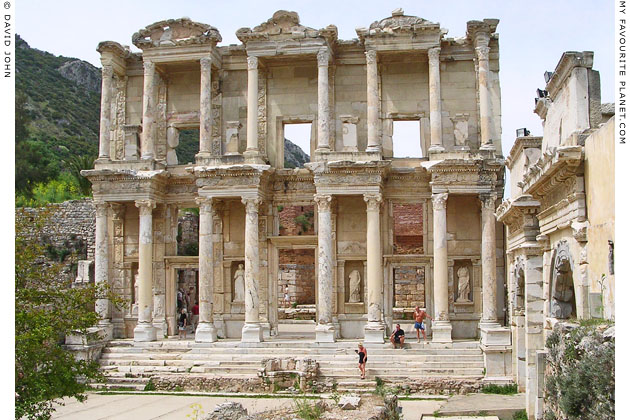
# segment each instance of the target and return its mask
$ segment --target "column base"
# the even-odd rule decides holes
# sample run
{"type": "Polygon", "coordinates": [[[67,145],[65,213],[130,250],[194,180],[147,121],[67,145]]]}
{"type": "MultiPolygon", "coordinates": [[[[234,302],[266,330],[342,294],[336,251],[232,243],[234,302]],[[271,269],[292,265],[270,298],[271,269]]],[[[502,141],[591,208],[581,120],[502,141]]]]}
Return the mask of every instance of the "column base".
{"type": "Polygon", "coordinates": [[[139,323],[134,329],[134,342],[149,342],[157,340],[157,333],[156,329],[152,324],[148,323],[139,323]]]}
{"type": "Polygon", "coordinates": [[[317,324],[315,329],[316,335],[316,342],[323,342],[330,343],[335,342],[336,331],[333,324],[317,324]]]}
{"type": "Polygon", "coordinates": [[[364,332],[364,343],[384,343],[385,328],[384,324],[380,322],[368,321],[365,327],[364,332]]]}
{"type": "Polygon", "coordinates": [[[479,326],[481,333],[481,344],[485,346],[511,346],[510,330],[508,327],[504,327],[496,322],[484,322],[482,321],[479,326]]]}
{"type": "Polygon", "coordinates": [[[108,320],[100,320],[97,326],[98,329],[99,339],[103,341],[112,341],[114,334],[114,325],[108,320]]]}
{"type": "Polygon", "coordinates": [[[241,342],[263,342],[263,331],[259,323],[248,323],[246,322],[243,326],[242,331],[241,342]]]}
{"type": "Polygon", "coordinates": [[[153,326],[156,330],[156,336],[159,337],[167,337],[168,335],[168,325],[165,320],[160,320],[162,321],[155,321],[153,322],[153,326]]]}
{"type": "Polygon", "coordinates": [[[217,342],[217,331],[213,323],[209,323],[203,322],[204,323],[199,323],[195,332],[195,342],[217,342]]]}
{"type": "Polygon", "coordinates": [[[111,160],[109,156],[99,156],[95,161],[94,163],[97,164],[104,164],[111,163],[111,160]]]}
{"type": "Polygon", "coordinates": [[[246,163],[253,164],[265,164],[265,163],[260,155],[260,152],[257,150],[246,150],[243,154],[246,163]]]}
{"type": "Polygon", "coordinates": [[[439,145],[431,145],[428,151],[430,153],[435,153],[444,152],[445,150],[445,148],[443,146],[439,145]]]}
{"type": "Polygon", "coordinates": [[[432,342],[441,343],[452,343],[452,326],[450,321],[433,321],[431,326],[432,334],[432,342]]]}

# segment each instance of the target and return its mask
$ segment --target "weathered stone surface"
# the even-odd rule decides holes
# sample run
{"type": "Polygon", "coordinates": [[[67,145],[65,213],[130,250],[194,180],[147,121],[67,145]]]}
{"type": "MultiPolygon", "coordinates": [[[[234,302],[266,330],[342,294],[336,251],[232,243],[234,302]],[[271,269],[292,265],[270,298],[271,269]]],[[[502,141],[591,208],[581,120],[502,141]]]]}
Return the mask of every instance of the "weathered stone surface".
{"type": "Polygon", "coordinates": [[[248,415],[247,409],[243,408],[242,404],[234,402],[226,402],[216,406],[213,411],[204,417],[203,416],[203,420],[252,420],[255,418],[248,415]]]}
{"type": "Polygon", "coordinates": [[[361,399],[359,396],[342,396],[340,400],[339,401],[338,406],[344,410],[354,410],[358,409],[359,405],[360,405],[361,399]]]}

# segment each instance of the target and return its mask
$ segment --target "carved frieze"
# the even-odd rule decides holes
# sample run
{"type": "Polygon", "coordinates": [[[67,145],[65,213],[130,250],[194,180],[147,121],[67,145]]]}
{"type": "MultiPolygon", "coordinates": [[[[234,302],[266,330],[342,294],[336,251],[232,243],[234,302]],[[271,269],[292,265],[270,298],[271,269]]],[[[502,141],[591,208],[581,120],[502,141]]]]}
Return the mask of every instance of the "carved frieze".
{"type": "Polygon", "coordinates": [[[128,77],[126,76],[116,78],[115,110],[113,122],[115,124],[113,128],[114,132],[114,155],[116,160],[121,160],[124,158],[125,138],[125,132],[124,128],[126,120],[126,94],[128,77]]]}
{"type": "Polygon", "coordinates": [[[257,125],[258,133],[258,150],[262,156],[266,156],[267,125],[267,73],[264,69],[260,69],[258,73],[258,121],[257,125]]]}

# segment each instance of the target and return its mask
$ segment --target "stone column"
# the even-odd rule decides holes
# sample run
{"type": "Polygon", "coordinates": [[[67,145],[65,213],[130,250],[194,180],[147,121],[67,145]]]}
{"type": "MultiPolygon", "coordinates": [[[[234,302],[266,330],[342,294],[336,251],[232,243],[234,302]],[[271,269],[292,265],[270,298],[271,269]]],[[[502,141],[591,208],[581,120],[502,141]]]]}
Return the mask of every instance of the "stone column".
{"type": "Polygon", "coordinates": [[[367,205],[367,280],[368,302],[368,321],[365,327],[365,342],[374,343],[383,343],[385,330],[383,320],[383,277],[382,256],[380,224],[380,209],[382,201],[382,195],[378,193],[363,194],[367,205]]]}
{"type": "Polygon", "coordinates": [[[481,140],[481,144],[480,148],[483,150],[495,150],[491,137],[491,109],[489,87],[489,55],[490,47],[482,45],[475,48],[478,59],[478,75],[479,97],[480,124],[481,140]]]}
{"type": "MultiPolygon", "coordinates": [[[[95,285],[98,287],[106,287],[109,283],[109,271],[108,222],[107,218],[108,210],[108,204],[101,201],[95,201],[96,213],[95,240],[95,285]]],[[[109,300],[105,298],[96,299],[95,309],[100,319],[98,323],[99,327],[104,329],[105,339],[109,340],[112,338],[113,328],[111,321],[111,313],[109,300]]]]}
{"type": "Polygon", "coordinates": [[[113,84],[113,67],[110,65],[103,65],[102,72],[102,85],[101,100],[100,123],[99,146],[99,154],[98,159],[109,160],[110,156],[111,107],[113,84]]]}
{"type": "Polygon", "coordinates": [[[318,207],[318,278],[317,276],[318,290],[317,315],[318,321],[316,328],[316,342],[335,342],[335,328],[333,324],[333,254],[332,231],[331,205],[332,199],[332,195],[316,194],[314,199],[318,207]]]}
{"type": "Polygon", "coordinates": [[[536,401],[538,397],[538,391],[537,352],[545,349],[544,332],[544,319],[543,309],[545,301],[543,295],[543,277],[542,273],[543,263],[542,250],[536,246],[525,248],[525,268],[524,272],[525,282],[525,335],[526,367],[525,379],[526,383],[526,405],[528,413],[534,413],[536,409],[536,401]]]}
{"type": "Polygon", "coordinates": [[[248,75],[247,108],[247,147],[245,153],[245,158],[256,158],[259,152],[258,147],[258,58],[254,56],[247,57],[248,75]]]}
{"type": "Polygon", "coordinates": [[[440,53],[441,49],[438,47],[428,49],[429,80],[430,120],[431,144],[429,151],[434,152],[444,151],[442,140],[442,119],[441,96],[440,67],[440,53]]]}
{"type": "Polygon", "coordinates": [[[379,98],[377,52],[374,50],[365,51],[367,67],[367,125],[367,147],[366,151],[371,152],[381,152],[382,148],[381,144],[381,140],[379,136],[379,98]]]}
{"type": "Polygon", "coordinates": [[[152,324],[153,272],[152,268],[153,246],[152,217],[153,209],[157,206],[154,200],[139,200],[134,203],[139,209],[139,244],[138,257],[139,261],[138,282],[138,321],[134,331],[134,341],[139,342],[156,341],[157,337],[156,330],[152,324]]]}
{"type": "Polygon", "coordinates": [[[434,193],[432,197],[433,215],[433,247],[434,269],[433,273],[434,291],[434,319],[432,323],[432,341],[437,342],[452,342],[451,334],[452,328],[449,318],[448,277],[447,229],[446,205],[447,206],[448,193],[434,193]]]}
{"type": "Polygon", "coordinates": [[[200,134],[199,155],[209,155],[211,151],[212,137],[212,103],[211,98],[212,86],[211,67],[212,61],[211,57],[204,57],[200,59],[201,70],[200,99],[200,134]]]}
{"type": "Polygon", "coordinates": [[[200,197],[196,199],[200,212],[199,217],[199,323],[196,330],[195,337],[195,342],[213,342],[217,341],[217,334],[213,319],[214,266],[213,243],[212,231],[213,229],[213,217],[212,198],[200,197]]]}
{"type": "Polygon", "coordinates": [[[330,55],[327,48],[323,48],[317,53],[318,71],[318,138],[317,151],[326,151],[330,150],[329,139],[329,91],[328,68],[330,55]]]}
{"type": "Polygon", "coordinates": [[[245,206],[246,212],[245,235],[245,323],[242,330],[242,342],[259,342],[263,341],[262,332],[259,315],[259,270],[260,268],[259,251],[258,213],[260,201],[258,198],[243,197],[242,201],[245,206]]]}
{"type": "Polygon", "coordinates": [[[482,324],[498,324],[496,294],[497,283],[496,278],[496,231],[495,233],[496,219],[494,213],[497,194],[480,194],[481,206],[482,240],[481,254],[482,264],[482,324]]]}
{"type": "Polygon", "coordinates": [[[148,61],[143,61],[144,71],[143,109],[142,125],[141,150],[141,159],[154,159],[154,138],[155,132],[154,127],[156,108],[155,81],[155,63],[148,61]]]}

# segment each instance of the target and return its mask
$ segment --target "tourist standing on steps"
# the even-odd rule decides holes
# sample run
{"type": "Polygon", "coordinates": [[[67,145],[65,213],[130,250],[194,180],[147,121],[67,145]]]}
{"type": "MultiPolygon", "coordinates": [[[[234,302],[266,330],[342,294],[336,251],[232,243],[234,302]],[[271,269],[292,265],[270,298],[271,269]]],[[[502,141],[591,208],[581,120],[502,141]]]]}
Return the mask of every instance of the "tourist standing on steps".
{"type": "Polygon", "coordinates": [[[414,328],[416,329],[417,337],[417,342],[420,343],[420,330],[422,333],[425,343],[427,339],[425,329],[426,329],[424,321],[424,317],[432,319],[425,311],[416,306],[414,312],[415,323],[414,328]]]}
{"type": "Polygon", "coordinates": [[[199,318],[199,307],[198,302],[195,302],[195,303],[192,308],[192,320],[191,322],[193,334],[195,332],[198,324],[199,318]]]}
{"type": "Polygon", "coordinates": [[[405,337],[405,333],[403,329],[401,329],[400,324],[396,324],[395,331],[391,334],[390,339],[390,340],[393,345],[393,346],[395,350],[397,343],[401,349],[403,348],[404,344],[405,337]]]}
{"type": "Polygon", "coordinates": [[[361,379],[365,379],[365,367],[367,360],[367,349],[363,347],[363,343],[359,343],[358,346],[358,350],[355,350],[359,357],[359,368],[361,375],[361,379]]]}
{"type": "Polygon", "coordinates": [[[179,339],[182,339],[182,335],[185,340],[186,338],[186,329],[188,325],[187,318],[187,313],[186,308],[182,308],[181,311],[178,324],[179,330],[179,339]]]}

